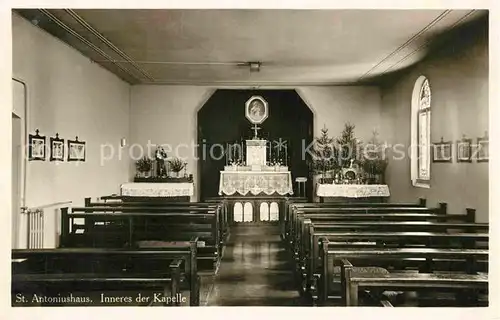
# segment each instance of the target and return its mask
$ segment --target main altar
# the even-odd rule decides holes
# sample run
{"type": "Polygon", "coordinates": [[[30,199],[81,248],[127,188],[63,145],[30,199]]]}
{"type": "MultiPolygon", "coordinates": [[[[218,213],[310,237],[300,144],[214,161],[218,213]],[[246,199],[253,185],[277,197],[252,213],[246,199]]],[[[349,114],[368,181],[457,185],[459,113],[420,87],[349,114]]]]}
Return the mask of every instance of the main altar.
{"type": "Polygon", "coordinates": [[[233,195],[237,194],[242,196],[251,195],[255,196],[260,195],[289,195],[293,194],[293,187],[291,174],[287,166],[279,165],[270,166],[266,162],[267,157],[266,150],[267,140],[254,139],[250,140],[246,140],[246,160],[243,165],[237,164],[226,166],[224,170],[220,172],[219,195],[233,195]]]}
{"type": "Polygon", "coordinates": [[[261,96],[253,96],[247,102],[245,108],[246,117],[253,125],[254,137],[243,142],[227,145],[226,152],[226,164],[220,173],[219,188],[219,195],[223,196],[229,201],[230,213],[234,222],[278,221],[281,215],[285,200],[289,195],[293,195],[293,186],[292,177],[287,165],[287,150],[285,146],[281,151],[281,146],[272,159],[271,154],[272,142],[258,137],[257,133],[260,129],[257,125],[262,123],[268,116],[268,104],[261,96]]]}

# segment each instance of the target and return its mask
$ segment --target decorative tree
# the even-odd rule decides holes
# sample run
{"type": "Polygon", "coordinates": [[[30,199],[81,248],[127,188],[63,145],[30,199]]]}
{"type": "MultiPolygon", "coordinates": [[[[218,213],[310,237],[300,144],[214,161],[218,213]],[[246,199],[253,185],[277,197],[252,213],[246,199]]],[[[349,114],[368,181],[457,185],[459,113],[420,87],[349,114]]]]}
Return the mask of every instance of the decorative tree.
{"type": "Polygon", "coordinates": [[[368,176],[369,180],[368,183],[374,183],[378,180],[379,183],[383,183],[385,171],[388,164],[388,160],[385,156],[385,149],[383,145],[378,138],[378,132],[374,129],[372,137],[370,140],[365,146],[361,163],[361,165],[364,171],[368,176]],[[378,175],[379,179],[377,179],[378,175]]]}
{"type": "Polygon", "coordinates": [[[336,140],[339,150],[338,165],[342,168],[347,168],[353,163],[358,161],[358,149],[359,141],[355,138],[354,134],[354,130],[355,126],[349,123],[346,123],[340,137],[336,140]]]}
{"type": "Polygon", "coordinates": [[[312,160],[310,164],[311,170],[316,174],[321,174],[321,178],[320,183],[324,183],[326,179],[327,172],[333,170],[337,168],[337,163],[336,159],[338,154],[338,152],[334,145],[333,146],[334,139],[329,137],[328,130],[325,126],[321,131],[321,135],[319,138],[315,138],[314,145],[311,153],[312,155],[312,160]]]}

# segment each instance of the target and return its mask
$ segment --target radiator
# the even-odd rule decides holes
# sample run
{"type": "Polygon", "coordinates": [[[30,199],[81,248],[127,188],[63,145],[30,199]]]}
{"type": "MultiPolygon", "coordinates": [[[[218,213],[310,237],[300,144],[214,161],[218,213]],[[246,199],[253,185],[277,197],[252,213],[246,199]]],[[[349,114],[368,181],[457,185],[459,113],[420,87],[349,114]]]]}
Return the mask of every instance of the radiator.
{"type": "Polygon", "coordinates": [[[44,209],[36,209],[34,210],[28,210],[27,215],[27,227],[28,233],[27,245],[28,249],[38,249],[43,248],[44,234],[44,209]]]}

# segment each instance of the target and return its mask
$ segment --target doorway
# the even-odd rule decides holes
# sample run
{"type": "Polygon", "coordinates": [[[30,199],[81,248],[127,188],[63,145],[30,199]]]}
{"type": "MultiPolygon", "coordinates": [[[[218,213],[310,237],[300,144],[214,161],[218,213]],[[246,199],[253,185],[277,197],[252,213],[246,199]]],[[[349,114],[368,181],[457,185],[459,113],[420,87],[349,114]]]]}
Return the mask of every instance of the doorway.
{"type": "Polygon", "coordinates": [[[12,130],[11,155],[12,159],[11,168],[12,189],[11,199],[12,209],[11,234],[12,248],[24,248],[26,240],[23,237],[22,231],[26,221],[22,213],[22,208],[25,204],[25,185],[26,166],[25,149],[24,149],[26,137],[27,93],[26,85],[23,81],[12,78],[13,101],[12,110],[12,130]]]}
{"type": "Polygon", "coordinates": [[[12,249],[18,248],[19,230],[19,219],[21,212],[21,202],[22,160],[21,147],[22,149],[22,119],[12,112],[12,249]]]}

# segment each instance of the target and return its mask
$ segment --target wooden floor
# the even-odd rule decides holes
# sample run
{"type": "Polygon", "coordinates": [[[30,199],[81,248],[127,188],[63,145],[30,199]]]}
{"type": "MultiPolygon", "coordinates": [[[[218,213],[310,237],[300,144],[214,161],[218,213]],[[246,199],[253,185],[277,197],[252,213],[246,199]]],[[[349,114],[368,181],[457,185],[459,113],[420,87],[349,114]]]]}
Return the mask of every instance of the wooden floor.
{"type": "Polygon", "coordinates": [[[202,293],[202,305],[211,306],[299,306],[304,305],[295,286],[290,259],[279,236],[279,229],[277,225],[239,225],[231,228],[231,232],[218,273],[211,280],[205,275],[201,281],[205,284],[202,293]]]}

